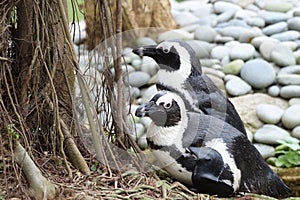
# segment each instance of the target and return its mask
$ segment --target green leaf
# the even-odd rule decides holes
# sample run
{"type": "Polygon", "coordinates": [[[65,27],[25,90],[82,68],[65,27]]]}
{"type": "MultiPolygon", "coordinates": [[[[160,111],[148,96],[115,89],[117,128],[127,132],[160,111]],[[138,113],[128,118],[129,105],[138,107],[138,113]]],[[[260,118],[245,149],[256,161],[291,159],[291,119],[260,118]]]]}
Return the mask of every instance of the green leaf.
{"type": "Polygon", "coordinates": [[[296,166],[299,165],[300,161],[300,156],[298,152],[292,151],[290,151],[285,154],[285,155],[288,162],[296,166]]]}

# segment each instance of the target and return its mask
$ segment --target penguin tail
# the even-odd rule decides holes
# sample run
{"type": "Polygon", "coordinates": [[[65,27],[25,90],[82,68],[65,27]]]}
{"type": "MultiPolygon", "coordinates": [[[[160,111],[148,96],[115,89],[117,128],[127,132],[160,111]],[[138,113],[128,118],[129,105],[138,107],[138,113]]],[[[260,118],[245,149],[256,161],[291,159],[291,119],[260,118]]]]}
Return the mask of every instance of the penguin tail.
{"type": "Polygon", "coordinates": [[[265,193],[266,195],[274,197],[280,199],[285,198],[290,196],[292,192],[288,186],[284,183],[278,175],[274,173],[272,176],[272,178],[267,181],[267,187],[265,193]]]}

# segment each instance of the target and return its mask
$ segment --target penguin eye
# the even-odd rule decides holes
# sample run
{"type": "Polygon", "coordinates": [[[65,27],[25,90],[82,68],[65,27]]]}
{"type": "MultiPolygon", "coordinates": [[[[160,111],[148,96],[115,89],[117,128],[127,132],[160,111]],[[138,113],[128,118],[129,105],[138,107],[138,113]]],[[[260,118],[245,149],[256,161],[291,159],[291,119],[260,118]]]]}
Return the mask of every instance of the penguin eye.
{"type": "Polygon", "coordinates": [[[164,107],[167,109],[171,108],[171,103],[167,103],[163,105],[165,106],[164,107]]]}
{"type": "Polygon", "coordinates": [[[161,50],[166,54],[170,52],[170,49],[164,48],[161,50]]]}

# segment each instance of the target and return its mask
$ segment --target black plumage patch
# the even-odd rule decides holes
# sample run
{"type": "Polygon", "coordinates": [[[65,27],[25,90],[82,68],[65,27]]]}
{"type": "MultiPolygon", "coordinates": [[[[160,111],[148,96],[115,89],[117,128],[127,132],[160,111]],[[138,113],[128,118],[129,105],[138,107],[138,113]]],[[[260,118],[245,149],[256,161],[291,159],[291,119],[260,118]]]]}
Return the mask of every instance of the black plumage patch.
{"type": "Polygon", "coordinates": [[[167,71],[172,71],[179,70],[181,64],[180,59],[180,57],[176,49],[172,46],[170,50],[167,52],[163,50],[165,49],[159,48],[156,50],[157,54],[152,56],[153,59],[157,62],[161,69],[165,69],[167,71]]]}

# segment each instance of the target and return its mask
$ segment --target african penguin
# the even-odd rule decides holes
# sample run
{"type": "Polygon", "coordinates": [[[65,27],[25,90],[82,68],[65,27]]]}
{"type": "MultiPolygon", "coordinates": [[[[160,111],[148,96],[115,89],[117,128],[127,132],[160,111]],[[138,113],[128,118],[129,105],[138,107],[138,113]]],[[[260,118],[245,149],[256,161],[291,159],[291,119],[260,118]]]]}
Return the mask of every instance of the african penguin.
{"type": "Polygon", "coordinates": [[[255,147],[250,142],[244,134],[229,124],[215,117],[194,112],[187,112],[183,99],[175,93],[163,90],[155,94],[153,98],[147,103],[138,107],[135,114],[139,117],[150,117],[152,121],[147,132],[147,141],[151,150],[164,169],[172,176],[176,179],[200,191],[198,192],[228,197],[243,192],[248,192],[267,195],[278,198],[282,198],[290,195],[290,190],[279,177],[269,167],[255,147]]]}
{"type": "Polygon", "coordinates": [[[212,81],[209,77],[202,73],[201,65],[199,60],[196,56],[194,51],[184,40],[171,40],[167,41],[164,41],[157,45],[145,46],[133,50],[134,53],[141,56],[148,56],[154,59],[158,64],[160,68],[157,75],[158,79],[156,85],[159,90],[167,90],[178,93],[185,101],[187,109],[194,112],[198,112],[213,116],[227,122],[246,135],[246,132],[243,124],[233,104],[223,94],[212,81]]]}

